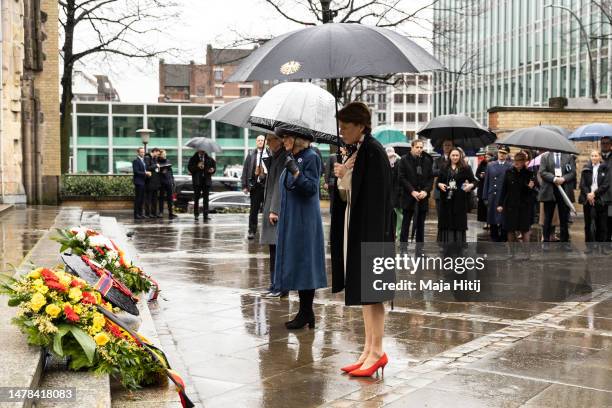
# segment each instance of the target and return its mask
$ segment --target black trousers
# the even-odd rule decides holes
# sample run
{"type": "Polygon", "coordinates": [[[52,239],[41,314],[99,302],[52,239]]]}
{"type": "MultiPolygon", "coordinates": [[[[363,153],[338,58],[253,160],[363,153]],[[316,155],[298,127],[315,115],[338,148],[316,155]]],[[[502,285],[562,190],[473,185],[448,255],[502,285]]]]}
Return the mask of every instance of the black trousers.
{"type": "Polygon", "coordinates": [[[569,209],[563,200],[560,193],[556,187],[554,190],[555,201],[550,201],[544,202],[544,212],[543,235],[543,240],[549,243],[552,229],[551,229],[555,206],[558,208],[558,212],[560,224],[560,242],[569,242],[569,209]]]}
{"type": "Polygon", "coordinates": [[[143,215],[143,209],[145,198],[145,186],[143,185],[135,185],[134,211],[134,217],[143,215]]]}
{"type": "Polygon", "coordinates": [[[608,216],[607,219],[607,236],[606,241],[608,242],[612,242],[612,217],[608,216]]]}
{"type": "Polygon", "coordinates": [[[249,226],[248,233],[257,233],[258,216],[263,204],[264,198],[264,187],[261,183],[256,183],[250,190],[250,205],[249,222],[249,226]]]}
{"type": "Polygon", "coordinates": [[[168,212],[169,216],[173,214],[173,207],[172,198],[173,190],[171,185],[166,185],[162,184],[160,189],[158,198],[159,208],[159,214],[163,214],[164,204],[164,200],[167,204],[168,212]]]}
{"type": "Polygon", "coordinates": [[[417,211],[415,222],[415,238],[416,242],[424,242],[424,238],[425,222],[427,215],[427,207],[420,205],[416,204],[412,209],[403,209],[403,215],[400,236],[400,242],[407,242],[409,237],[411,221],[415,214],[415,211],[417,211]]]}
{"type": "Polygon", "coordinates": [[[585,242],[605,242],[607,238],[607,225],[608,221],[607,212],[607,205],[597,205],[593,206],[587,203],[583,205],[584,218],[585,226],[584,225],[585,233],[585,242]]]}
{"type": "Polygon", "coordinates": [[[276,245],[270,244],[269,247],[269,267],[270,279],[271,283],[269,289],[271,291],[275,290],[274,289],[275,260],[276,254],[276,245]]]}
{"type": "Polygon", "coordinates": [[[204,185],[193,185],[194,195],[194,216],[197,217],[199,216],[199,199],[203,197],[203,211],[204,217],[207,217],[209,212],[209,198],[210,186],[204,185]]]}
{"type": "MultiPolygon", "coordinates": [[[[153,215],[151,216],[157,215],[158,211],[158,201],[160,190],[151,188],[147,186],[145,189],[145,196],[144,209],[145,215],[153,215]]],[[[161,214],[163,206],[159,206],[159,211],[161,214]]]]}

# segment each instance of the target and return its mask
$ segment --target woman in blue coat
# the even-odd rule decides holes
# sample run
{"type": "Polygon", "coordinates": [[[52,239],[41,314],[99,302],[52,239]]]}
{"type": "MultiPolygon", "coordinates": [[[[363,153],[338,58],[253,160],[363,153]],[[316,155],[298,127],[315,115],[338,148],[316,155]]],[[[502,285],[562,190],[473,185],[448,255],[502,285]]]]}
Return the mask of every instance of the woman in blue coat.
{"type": "Polygon", "coordinates": [[[327,286],[325,267],[324,242],[322,222],[319,201],[319,181],[321,174],[321,160],[317,153],[310,147],[313,137],[309,132],[294,126],[280,126],[275,129],[275,133],[283,139],[284,149],[290,153],[285,160],[285,167],[280,178],[281,203],[277,231],[277,245],[275,267],[274,286],[282,291],[298,290],[300,302],[299,311],[293,320],[285,323],[287,329],[299,329],[308,326],[314,328],[315,318],[313,308],[315,289],[327,286]]]}

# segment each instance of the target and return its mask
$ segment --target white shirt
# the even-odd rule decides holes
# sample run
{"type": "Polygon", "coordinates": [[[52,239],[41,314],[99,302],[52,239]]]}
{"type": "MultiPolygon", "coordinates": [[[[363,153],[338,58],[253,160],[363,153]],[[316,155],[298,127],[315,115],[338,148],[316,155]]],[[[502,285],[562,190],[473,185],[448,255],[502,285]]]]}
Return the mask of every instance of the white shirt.
{"type": "Polygon", "coordinates": [[[592,179],[591,189],[590,191],[592,192],[596,192],[598,188],[597,177],[598,179],[598,170],[600,166],[600,164],[598,164],[593,166],[592,179]]]}

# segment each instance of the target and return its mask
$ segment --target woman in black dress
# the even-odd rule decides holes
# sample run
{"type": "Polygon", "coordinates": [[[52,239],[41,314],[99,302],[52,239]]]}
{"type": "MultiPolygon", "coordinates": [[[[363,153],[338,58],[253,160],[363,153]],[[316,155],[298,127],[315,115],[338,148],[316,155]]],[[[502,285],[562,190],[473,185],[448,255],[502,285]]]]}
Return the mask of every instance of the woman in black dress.
{"type": "Polygon", "coordinates": [[[437,187],[440,192],[440,209],[438,222],[440,231],[439,241],[445,243],[466,243],[467,219],[467,215],[469,211],[468,201],[469,195],[475,186],[476,180],[471,169],[465,162],[463,150],[458,148],[454,148],[450,151],[448,164],[440,171],[437,187]]]}
{"type": "Polygon", "coordinates": [[[532,192],[535,185],[535,174],[526,168],[528,156],[523,152],[519,152],[514,157],[513,167],[507,170],[502,187],[499,200],[498,212],[503,214],[503,229],[507,232],[508,238],[508,242],[529,242],[531,225],[533,220],[533,211],[532,192]]]}

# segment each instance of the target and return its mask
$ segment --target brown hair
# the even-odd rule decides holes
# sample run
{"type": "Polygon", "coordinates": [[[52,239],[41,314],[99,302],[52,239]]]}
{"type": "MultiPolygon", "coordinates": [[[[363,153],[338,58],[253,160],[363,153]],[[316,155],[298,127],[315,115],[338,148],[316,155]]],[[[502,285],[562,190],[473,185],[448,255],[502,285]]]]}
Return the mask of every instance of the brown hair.
{"type": "Polygon", "coordinates": [[[356,125],[363,125],[365,128],[363,133],[370,134],[371,132],[371,114],[370,110],[366,104],[362,102],[350,102],[341,109],[337,114],[337,119],[343,122],[352,123],[356,125]]]}
{"type": "Polygon", "coordinates": [[[465,161],[465,156],[466,158],[464,151],[459,147],[453,147],[449,152],[448,158],[447,161],[447,165],[450,169],[452,163],[450,157],[453,151],[457,151],[460,156],[458,164],[457,162],[457,167],[461,169],[464,169],[468,167],[468,165],[465,161]]]}
{"type": "Polygon", "coordinates": [[[514,157],[514,161],[527,161],[528,157],[527,154],[522,151],[516,153],[514,157]]]}

